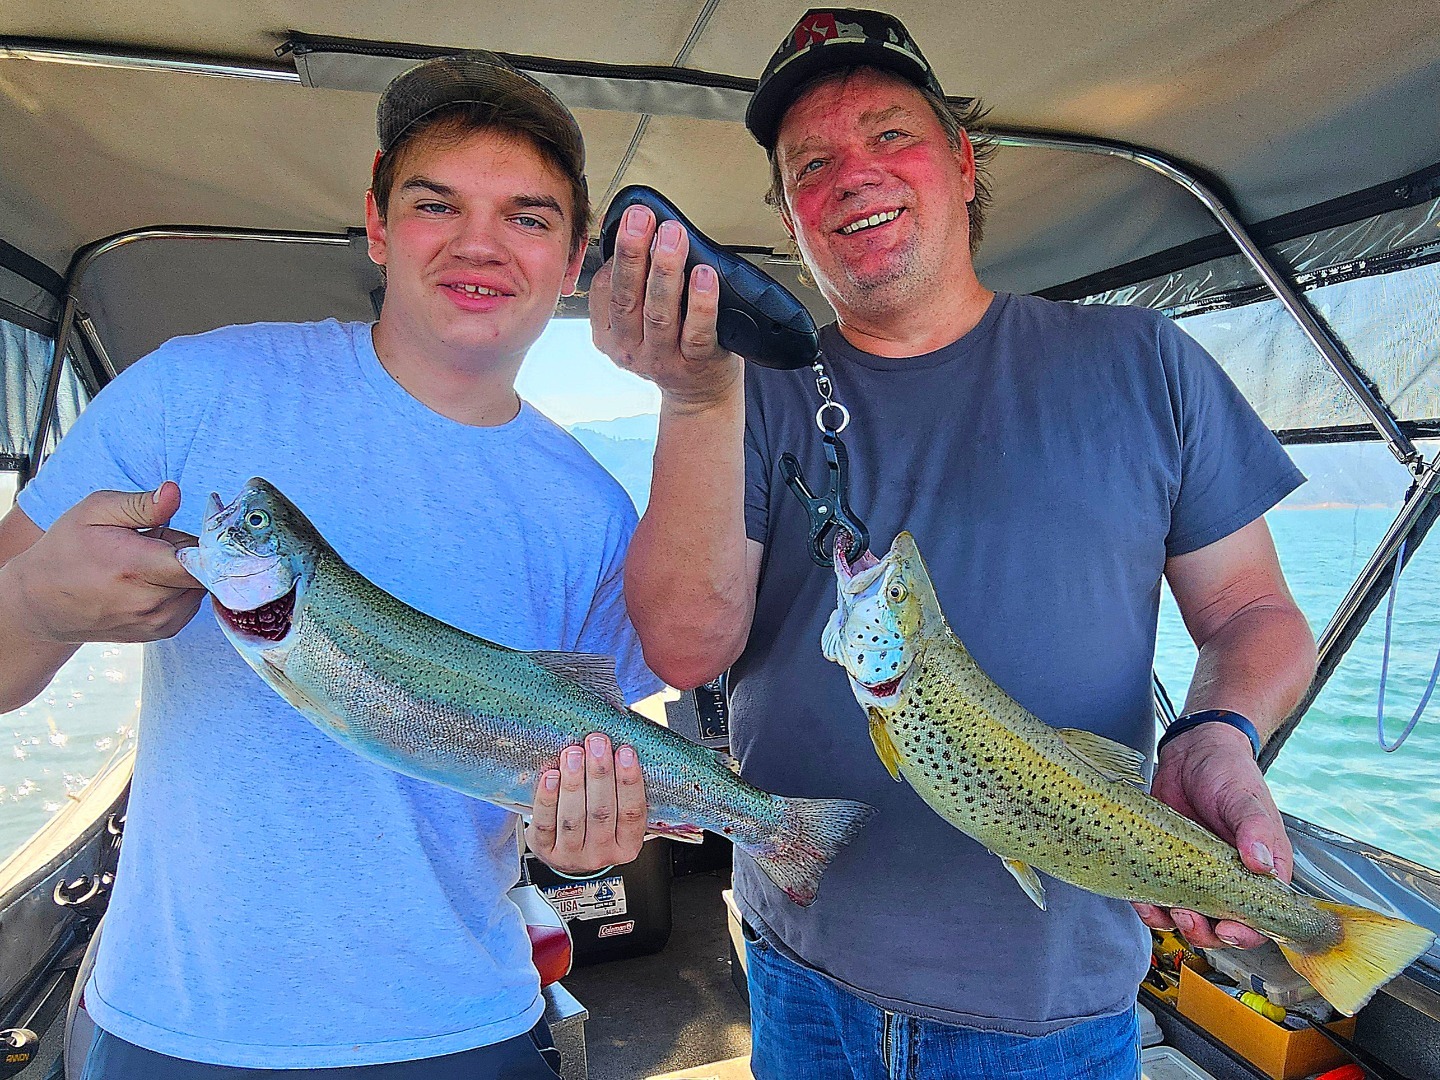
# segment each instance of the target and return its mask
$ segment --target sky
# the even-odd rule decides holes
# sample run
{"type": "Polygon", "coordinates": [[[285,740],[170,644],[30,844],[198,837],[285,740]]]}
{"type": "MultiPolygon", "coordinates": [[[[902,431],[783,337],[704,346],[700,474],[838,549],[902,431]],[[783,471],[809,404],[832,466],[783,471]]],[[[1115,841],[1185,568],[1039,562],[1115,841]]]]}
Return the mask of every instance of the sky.
{"type": "Polygon", "coordinates": [[[530,350],[516,382],[518,394],[552,419],[565,426],[586,421],[606,420],[659,411],[659,392],[653,385],[615,366],[607,357],[594,348],[587,319],[553,319],[543,335],[530,350]]]}

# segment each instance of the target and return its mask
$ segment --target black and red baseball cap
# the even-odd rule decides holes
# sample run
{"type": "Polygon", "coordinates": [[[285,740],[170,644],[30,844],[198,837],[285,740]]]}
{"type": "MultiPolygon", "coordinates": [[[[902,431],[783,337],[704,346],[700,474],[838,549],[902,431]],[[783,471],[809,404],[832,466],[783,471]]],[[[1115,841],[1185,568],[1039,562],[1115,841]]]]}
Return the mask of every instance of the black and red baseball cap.
{"type": "Polygon", "coordinates": [[[767,152],[773,151],[781,120],[800,86],[827,70],[856,66],[868,66],[891,71],[919,87],[944,97],[932,68],[901,21],[888,13],[862,9],[821,9],[808,10],[795,25],[766,65],[746,112],[745,126],[767,152]]]}

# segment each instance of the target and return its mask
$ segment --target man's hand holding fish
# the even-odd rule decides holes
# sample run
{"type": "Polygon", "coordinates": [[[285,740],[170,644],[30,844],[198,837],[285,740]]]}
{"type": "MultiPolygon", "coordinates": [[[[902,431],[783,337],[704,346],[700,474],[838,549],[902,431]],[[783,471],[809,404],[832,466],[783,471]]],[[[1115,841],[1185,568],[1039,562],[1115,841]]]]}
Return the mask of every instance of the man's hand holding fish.
{"type": "Polygon", "coordinates": [[[175,559],[176,548],[194,543],[195,537],[166,528],[179,505],[179,488],[168,481],[152,492],[97,491],[78,502],[43,533],[26,517],[15,513],[0,520],[0,597],[0,651],[7,659],[0,701],[0,712],[20,706],[41,691],[55,671],[83,641],[144,642],[172,637],[192,618],[205,592],[175,559]]]}
{"type": "Polygon", "coordinates": [[[589,872],[607,866],[628,863],[638,856],[645,837],[648,812],[643,773],[634,746],[613,747],[607,735],[597,732],[586,737],[583,746],[570,746],[560,753],[559,767],[541,773],[525,835],[528,848],[553,868],[566,873],[589,872]]]}
{"type": "MultiPolygon", "coordinates": [[[[1248,739],[1239,731],[1219,725],[1208,725],[1177,737],[1158,761],[1151,787],[1151,794],[1236,847],[1246,867],[1289,883],[1293,872],[1293,852],[1277,808],[1255,760],[1248,739]]],[[[1265,938],[1246,924],[1233,921],[1211,922],[1198,913],[1181,908],[1169,910],[1142,903],[1134,904],[1144,923],[1156,929],[1176,928],[1192,944],[1203,948],[1256,947],[1265,938]]]]}

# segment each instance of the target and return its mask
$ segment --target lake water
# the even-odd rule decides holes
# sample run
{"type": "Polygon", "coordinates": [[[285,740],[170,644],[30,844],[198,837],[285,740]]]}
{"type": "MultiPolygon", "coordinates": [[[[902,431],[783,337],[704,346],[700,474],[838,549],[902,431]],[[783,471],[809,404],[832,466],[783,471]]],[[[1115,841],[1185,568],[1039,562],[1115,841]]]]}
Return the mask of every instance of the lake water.
{"type": "MultiPolygon", "coordinates": [[[[1269,773],[1280,806],[1293,814],[1431,866],[1440,867],[1440,696],[1400,751],[1388,755],[1377,746],[1375,709],[1383,626],[1383,607],[1357,642],[1269,773]]],[[[134,730],[140,692],[140,647],[95,644],[82,647],[41,696],[25,707],[0,718],[0,857],[12,850],[83,785],[134,730]]],[[[1395,514],[1385,509],[1319,509],[1274,511],[1269,520],[1290,584],[1316,632],[1320,631],[1395,514]]],[[[1394,718],[1386,727],[1391,739],[1401,730],[1423,692],[1440,645],[1440,540],[1433,540],[1419,551],[1401,583],[1396,613],[1387,699],[1394,718]]],[[[1196,656],[1167,595],[1161,619],[1156,668],[1179,706],[1196,656]]],[[[0,490],[0,507],[9,505],[9,490],[0,490]]]]}
{"type": "MultiPolygon", "coordinates": [[[[1282,810],[1429,866],[1440,868],[1440,691],[1406,742],[1394,753],[1383,752],[1377,741],[1377,692],[1383,649],[1385,604],[1381,604],[1267,774],[1282,810]]],[[[1273,511],[1267,518],[1292,592],[1318,635],[1394,517],[1394,509],[1317,509],[1273,511]]],[[[1440,537],[1435,534],[1416,552],[1398,586],[1386,694],[1386,737],[1391,744],[1407,723],[1424,692],[1440,648],[1440,537]]],[[[1196,655],[1167,592],[1162,609],[1156,668],[1179,708],[1196,655]]]]}

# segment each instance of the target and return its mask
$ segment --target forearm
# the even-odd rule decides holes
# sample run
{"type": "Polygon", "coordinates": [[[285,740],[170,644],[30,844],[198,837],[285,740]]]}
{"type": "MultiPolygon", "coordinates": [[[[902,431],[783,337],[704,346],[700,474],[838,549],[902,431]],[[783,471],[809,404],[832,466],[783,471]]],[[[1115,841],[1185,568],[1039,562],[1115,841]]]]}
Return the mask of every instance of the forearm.
{"type": "Polygon", "coordinates": [[[666,682],[683,689],[704,683],[728,667],[743,649],[753,612],[753,582],[747,568],[747,545],[744,522],[744,384],[738,380],[730,392],[707,408],[695,408],[663,400],[650,500],[632,540],[626,564],[626,597],[630,615],[642,642],[647,664],[666,682]]]}
{"type": "Polygon", "coordinates": [[[1314,675],[1316,663],[1315,641],[1303,614],[1293,604],[1277,602],[1254,605],[1236,614],[1203,643],[1185,703],[1185,712],[1219,708],[1241,713],[1255,724],[1262,740],[1275,730],[1300,700],[1314,675]]]}
{"type": "Polygon", "coordinates": [[[36,635],[29,603],[22,595],[14,568],[0,565],[0,659],[0,714],[24,706],[40,693],[58,670],[78,648],[76,644],[48,641],[36,635]]]}

